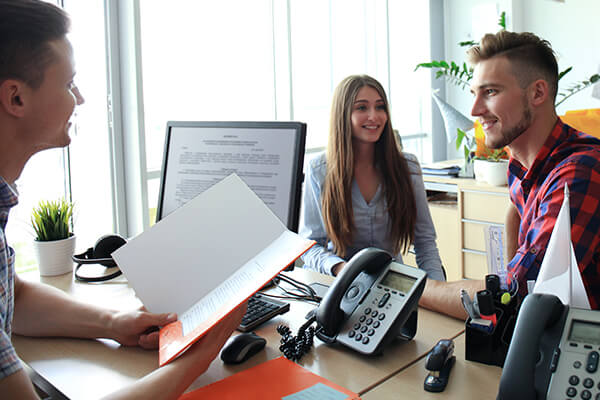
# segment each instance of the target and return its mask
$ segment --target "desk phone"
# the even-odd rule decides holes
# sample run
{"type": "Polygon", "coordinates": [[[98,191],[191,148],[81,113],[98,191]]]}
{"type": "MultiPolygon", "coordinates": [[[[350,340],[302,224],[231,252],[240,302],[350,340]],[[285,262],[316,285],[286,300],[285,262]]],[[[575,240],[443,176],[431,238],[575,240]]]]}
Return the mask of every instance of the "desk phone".
{"type": "Polygon", "coordinates": [[[532,399],[574,399],[593,400],[600,399],[600,373],[598,369],[600,354],[600,311],[578,309],[563,305],[557,296],[546,294],[530,294],[525,297],[521,307],[503,370],[497,399],[525,400],[532,399]]]}
{"type": "Polygon", "coordinates": [[[559,345],[553,354],[553,361],[550,366],[550,371],[554,372],[550,380],[547,399],[551,400],[569,397],[585,399],[600,399],[600,371],[598,370],[600,353],[600,312],[570,308],[567,315],[565,326],[559,345]]]}
{"type": "Polygon", "coordinates": [[[392,261],[392,257],[384,250],[369,248],[361,251],[352,258],[328,290],[317,311],[317,337],[328,343],[338,342],[362,354],[373,354],[380,353],[385,345],[397,337],[412,339],[416,332],[417,312],[417,304],[425,285],[426,275],[424,271],[392,261]]]}

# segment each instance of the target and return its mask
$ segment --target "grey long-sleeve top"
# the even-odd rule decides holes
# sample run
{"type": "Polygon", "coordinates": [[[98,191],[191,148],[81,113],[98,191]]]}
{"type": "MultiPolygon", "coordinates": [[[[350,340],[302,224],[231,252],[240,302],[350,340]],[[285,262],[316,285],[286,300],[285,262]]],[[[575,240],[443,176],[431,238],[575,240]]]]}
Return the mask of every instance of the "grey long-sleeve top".
{"type": "MultiPolygon", "coordinates": [[[[367,204],[355,180],[352,184],[352,204],[356,229],[353,241],[342,258],[333,253],[333,245],[327,238],[322,216],[321,201],[321,194],[326,172],[326,160],[325,153],[321,153],[310,161],[305,183],[303,198],[303,211],[300,223],[299,235],[314,240],[318,242],[301,257],[306,267],[330,275],[332,267],[339,262],[346,261],[363,248],[370,247],[376,247],[390,252],[398,262],[402,262],[401,254],[392,254],[393,245],[388,235],[388,224],[389,216],[386,210],[386,200],[380,184],[371,202],[367,204]]],[[[410,170],[417,211],[413,246],[416,254],[416,260],[419,267],[427,272],[428,278],[438,280],[444,280],[441,261],[436,243],[436,234],[429,210],[423,181],[420,166],[415,156],[404,152],[410,170]]]]}

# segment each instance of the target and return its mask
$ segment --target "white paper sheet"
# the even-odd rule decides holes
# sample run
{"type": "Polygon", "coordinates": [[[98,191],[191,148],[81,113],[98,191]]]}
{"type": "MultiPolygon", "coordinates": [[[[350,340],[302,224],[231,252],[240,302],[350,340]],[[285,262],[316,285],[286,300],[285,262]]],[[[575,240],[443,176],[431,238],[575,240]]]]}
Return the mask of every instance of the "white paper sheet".
{"type": "Polygon", "coordinates": [[[113,256],[138,296],[149,311],[157,313],[175,312],[181,315],[277,239],[287,230],[283,224],[237,175],[233,174],[196,197],[168,216],[114,252],[113,256]]]}
{"type": "Polygon", "coordinates": [[[565,185],[565,192],[564,199],[549,241],[548,245],[533,292],[538,293],[555,294],[566,305],[578,308],[587,309],[591,308],[578,266],[571,239],[571,224],[568,186],[565,185]]]}

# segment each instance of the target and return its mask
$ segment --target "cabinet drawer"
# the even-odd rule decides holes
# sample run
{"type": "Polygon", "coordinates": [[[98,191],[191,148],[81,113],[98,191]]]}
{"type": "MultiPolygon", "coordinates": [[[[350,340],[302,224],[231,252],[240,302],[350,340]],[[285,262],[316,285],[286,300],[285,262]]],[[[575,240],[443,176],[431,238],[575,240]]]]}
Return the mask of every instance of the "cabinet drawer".
{"type": "Polygon", "coordinates": [[[506,211],[510,201],[507,194],[500,194],[492,192],[468,191],[463,191],[463,218],[494,223],[503,224],[505,219],[506,211]]]}
{"type": "Polygon", "coordinates": [[[472,222],[468,222],[464,221],[463,224],[463,248],[471,250],[486,251],[486,243],[484,229],[491,225],[497,226],[500,224],[492,224],[472,222]]]}
{"type": "Polygon", "coordinates": [[[474,279],[478,279],[482,280],[487,274],[487,256],[469,252],[463,252],[464,274],[464,278],[474,279]]]}

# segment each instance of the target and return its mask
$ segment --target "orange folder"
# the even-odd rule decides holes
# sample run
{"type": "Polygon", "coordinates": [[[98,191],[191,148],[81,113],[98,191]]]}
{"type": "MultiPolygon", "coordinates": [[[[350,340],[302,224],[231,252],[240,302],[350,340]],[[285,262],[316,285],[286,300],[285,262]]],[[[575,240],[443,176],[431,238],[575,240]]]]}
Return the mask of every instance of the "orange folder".
{"type": "Polygon", "coordinates": [[[247,300],[271,279],[297,259],[307,250],[314,245],[314,241],[305,239],[289,231],[285,232],[262,252],[261,273],[254,279],[246,280],[241,288],[217,309],[189,332],[184,333],[182,322],[178,320],[161,328],[159,335],[159,366],[169,363],[202,337],[216,324],[243,302],[247,300]]]}
{"type": "Polygon", "coordinates": [[[346,395],[345,399],[360,400],[359,395],[309,371],[295,363],[283,357],[279,357],[243,371],[219,381],[183,395],[179,400],[197,400],[204,399],[237,400],[241,399],[250,400],[279,400],[288,396],[293,399],[293,395],[303,391],[311,393],[313,398],[323,398],[316,397],[319,390],[335,391],[346,395]]]}

